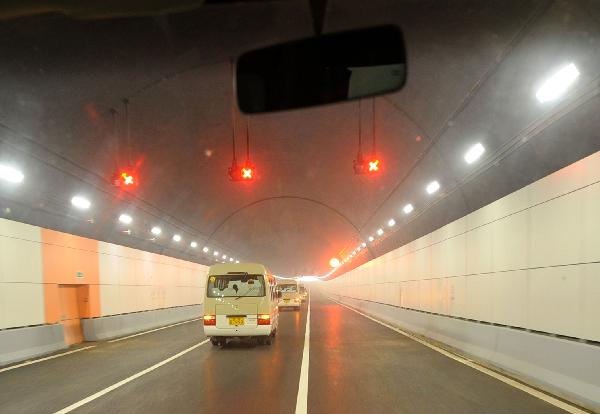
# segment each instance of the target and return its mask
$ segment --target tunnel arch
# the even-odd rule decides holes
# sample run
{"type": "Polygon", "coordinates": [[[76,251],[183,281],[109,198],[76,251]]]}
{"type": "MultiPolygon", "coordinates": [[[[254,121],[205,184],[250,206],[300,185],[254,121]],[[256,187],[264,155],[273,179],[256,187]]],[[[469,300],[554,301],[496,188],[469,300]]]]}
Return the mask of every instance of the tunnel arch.
{"type": "MultiPolygon", "coordinates": [[[[308,197],[288,195],[284,195],[282,196],[276,196],[259,199],[245,205],[235,210],[222,219],[214,229],[207,237],[206,242],[209,242],[229,220],[245,210],[252,207],[265,202],[277,200],[298,200],[307,202],[325,208],[339,217],[345,222],[350,225],[359,239],[362,240],[362,235],[360,230],[355,223],[339,210],[321,201],[313,199],[308,197]]],[[[367,244],[367,249],[371,257],[375,257],[370,247],[367,244]]]]}

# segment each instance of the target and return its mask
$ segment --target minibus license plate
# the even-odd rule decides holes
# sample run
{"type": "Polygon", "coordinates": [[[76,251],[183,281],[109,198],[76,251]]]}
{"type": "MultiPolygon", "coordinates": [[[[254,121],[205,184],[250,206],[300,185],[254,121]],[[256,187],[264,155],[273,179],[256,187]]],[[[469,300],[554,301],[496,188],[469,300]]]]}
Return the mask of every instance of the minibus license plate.
{"type": "Polygon", "coordinates": [[[229,317],[229,325],[240,326],[240,325],[244,325],[244,317],[229,317]]]}

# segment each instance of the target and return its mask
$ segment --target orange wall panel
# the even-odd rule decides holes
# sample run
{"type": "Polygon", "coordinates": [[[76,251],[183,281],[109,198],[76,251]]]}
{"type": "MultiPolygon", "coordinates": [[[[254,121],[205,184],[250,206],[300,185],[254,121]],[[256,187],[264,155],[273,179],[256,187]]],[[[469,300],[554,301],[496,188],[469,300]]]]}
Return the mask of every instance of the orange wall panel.
{"type": "Polygon", "coordinates": [[[98,241],[42,228],[42,242],[43,276],[45,291],[45,302],[46,322],[55,323],[59,320],[60,306],[60,298],[57,290],[58,285],[89,285],[87,309],[89,309],[89,317],[95,317],[100,315],[99,285],[99,270],[98,241]]]}
{"type": "Polygon", "coordinates": [[[52,324],[60,322],[60,300],[58,288],[58,284],[54,284],[44,283],[44,297],[45,319],[46,323],[52,324]]]}

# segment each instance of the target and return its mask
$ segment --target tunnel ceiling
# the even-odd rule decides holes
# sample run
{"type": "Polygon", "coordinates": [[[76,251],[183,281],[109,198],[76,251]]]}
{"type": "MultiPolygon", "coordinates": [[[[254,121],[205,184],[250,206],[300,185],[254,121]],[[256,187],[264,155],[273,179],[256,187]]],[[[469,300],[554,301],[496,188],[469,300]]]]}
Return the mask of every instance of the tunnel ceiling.
{"type": "Polygon", "coordinates": [[[247,121],[250,130],[251,156],[260,176],[254,183],[229,182],[227,169],[231,162],[232,114],[231,59],[253,48],[311,35],[312,27],[306,1],[291,1],[207,4],[187,12],[153,17],[77,20],[54,14],[7,18],[0,22],[0,161],[20,165],[27,177],[19,187],[0,184],[0,216],[12,219],[208,264],[215,259],[199,250],[205,245],[236,258],[264,262],[280,275],[321,274],[328,271],[327,259],[338,254],[343,257],[393,216],[399,224],[350,265],[370,259],[486,204],[584,156],[599,150],[600,5],[591,1],[405,1],[330,1],[325,21],[325,32],[393,22],[403,29],[407,43],[409,74],[405,89],[391,95],[363,101],[360,115],[368,151],[374,118],[379,151],[384,168],[378,177],[354,176],[351,166],[357,150],[359,110],[356,102],[288,112],[247,117],[236,112],[238,158],[243,159],[247,121]],[[541,105],[534,97],[540,82],[568,62],[575,62],[581,74],[573,88],[559,101],[541,105]],[[110,185],[110,177],[130,156],[142,183],[133,193],[122,193],[110,185]],[[484,157],[475,165],[466,165],[462,158],[467,148],[477,141],[486,145],[484,157]],[[73,211],[68,200],[75,194],[86,194],[95,204],[88,213],[73,211]],[[125,210],[135,218],[128,235],[115,219],[125,210]],[[130,153],[127,149],[123,99],[129,99],[130,153]],[[443,188],[433,196],[426,195],[424,185],[436,178],[443,188]],[[400,208],[409,201],[416,207],[413,216],[404,217],[400,208]],[[153,241],[148,229],[159,224],[165,233],[153,241]],[[169,237],[180,233],[184,240],[177,245],[169,237]],[[201,248],[184,247],[195,239],[201,248]]]}

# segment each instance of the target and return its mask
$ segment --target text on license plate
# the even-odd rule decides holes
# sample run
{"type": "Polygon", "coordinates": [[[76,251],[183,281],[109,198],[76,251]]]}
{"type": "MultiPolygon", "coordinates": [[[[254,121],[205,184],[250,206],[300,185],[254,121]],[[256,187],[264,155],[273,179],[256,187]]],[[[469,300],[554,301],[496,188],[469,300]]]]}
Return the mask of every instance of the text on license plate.
{"type": "Polygon", "coordinates": [[[284,302],[287,303],[291,300],[289,299],[284,299],[284,302]]]}
{"type": "Polygon", "coordinates": [[[232,325],[237,326],[244,325],[244,317],[230,317],[228,318],[229,322],[229,325],[232,325]]]}

